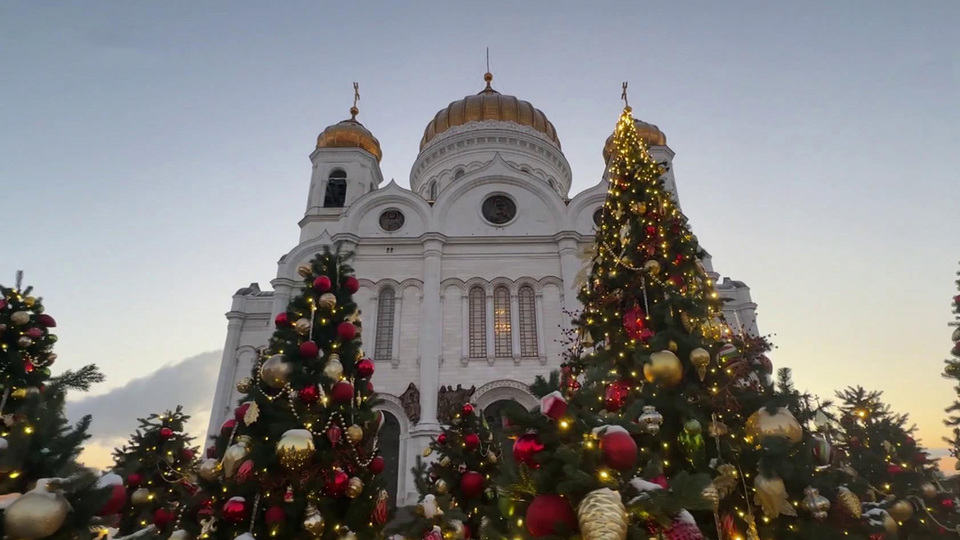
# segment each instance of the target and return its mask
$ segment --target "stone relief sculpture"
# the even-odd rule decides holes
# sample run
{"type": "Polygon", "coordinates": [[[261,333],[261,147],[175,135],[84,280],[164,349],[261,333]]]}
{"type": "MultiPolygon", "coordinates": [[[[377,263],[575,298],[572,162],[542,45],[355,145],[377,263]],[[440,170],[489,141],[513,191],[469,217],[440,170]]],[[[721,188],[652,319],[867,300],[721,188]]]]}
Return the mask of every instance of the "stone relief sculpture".
{"type": "Polygon", "coordinates": [[[464,389],[459,383],[455,389],[451,386],[442,386],[438,392],[437,413],[438,419],[441,424],[449,425],[465,403],[467,403],[476,391],[476,387],[472,386],[468,389],[464,389]]]}
{"type": "Polygon", "coordinates": [[[414,383],[412,381],[403,393],[399,397],[402,406],[405,414],[412,424],[415,424],[419,422],[421,412],[420,397],[420,392],[414,383]]]}

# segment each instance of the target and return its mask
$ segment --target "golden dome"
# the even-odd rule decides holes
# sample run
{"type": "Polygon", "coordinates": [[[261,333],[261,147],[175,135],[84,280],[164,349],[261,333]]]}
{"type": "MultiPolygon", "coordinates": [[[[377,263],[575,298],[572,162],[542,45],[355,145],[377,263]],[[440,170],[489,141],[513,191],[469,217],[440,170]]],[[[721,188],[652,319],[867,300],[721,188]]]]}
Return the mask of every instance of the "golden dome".
{"type": "Polygon", "coordinates": [[[351,107],[351,118],[327,127],[317,138],[317,148],[359,148],[367,151],[380,161],[383,156],[379,142],[356,118],[359,111],[356,107],[351,107]]]}
{"type": "Polygon", "coordinates": [[[547,136],[559,149],[560,143],[554,127],[541,111],[528,102],[509,95],[504,95],[492,89],[491,82],[493,77],[489,72],[483,76],[487,84],[485,89],[476,94],[451,103],[445,108],[440,110],[426,127],[420,145],[420,151],[436,136],[450,128],[476,121],[492,121],[513,122],[520,125],[531,127],[547,136]]]}
{"type": "MultiPolygon", "coordinates": [[[[635,118],[635,124],[640,138],[649,146],[666,146],[666,135],[655,125],[644,122],[635,118]]],[[[603,150],[603,156],[604,162],[607,162],[613,147],[613,140],[614,136],[612,133],[606,141],[603,150]]]]}

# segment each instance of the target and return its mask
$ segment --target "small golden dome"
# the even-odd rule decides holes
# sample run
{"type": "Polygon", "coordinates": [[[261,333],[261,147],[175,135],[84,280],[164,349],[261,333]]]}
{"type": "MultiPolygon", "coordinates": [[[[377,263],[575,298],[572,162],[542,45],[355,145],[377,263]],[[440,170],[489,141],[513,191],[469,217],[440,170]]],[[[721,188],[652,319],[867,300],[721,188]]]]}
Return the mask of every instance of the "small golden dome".
{"type": "Polygon", "coordinates": [[[355,107],[350,108],[351,118],[327,127],[317,138],[317,148],[359,148],[367,151],[380,161],[382,157],[382,153],[379,141],[355,118],[360,111],[355,107]]]}
{"type": "MultiPolygon", "coordinates": [[[[648,147],[653,146],[666,146],[666,135],[655,125],[651,124],[635,119],[635,124],[640,138],[646,143],[648,147]]],[[[614,136],[612,133],[606,141],[603,150],[603,155],[604,163],[608,161],[613,148],[613,142],[614,136]]]]}
{"type": "Polygon", "coordinates": [[[501,94],[491,88],[492,74],[487,73],[483,76],[487,87],[477,94],[450,103],[446,108],[440,110],[426,127],[420,145],[420,151],[435,137],[450,128],[476,121],[494,121],[513,122],[520,125],[531,127],[547,136],[559,149],[560,143],[553,125],[541,111],[528,102],[512,96],[501,94]]]}

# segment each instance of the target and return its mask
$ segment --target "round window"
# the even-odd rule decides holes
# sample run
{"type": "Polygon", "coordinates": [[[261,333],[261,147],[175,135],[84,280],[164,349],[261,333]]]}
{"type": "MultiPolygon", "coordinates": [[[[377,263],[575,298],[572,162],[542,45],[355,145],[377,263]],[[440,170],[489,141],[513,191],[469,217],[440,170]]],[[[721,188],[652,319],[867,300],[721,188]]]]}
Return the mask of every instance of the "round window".
{"type": "Polygon", "coordinates": [[[492,224],[499,225],[505,224],[513,220],[516,215],[516,205],[513,200],[504,195],[493,195],[484,200],[481,208],[483,217],[492,224]]]}
{"type": "Polygon", "coordinates": [[[380,214],[379,223],[382,229],[388,232],[398,231],[403,225],[405,221],[403,213],[396,209],[389,209],[380,214]]]}
{"type": "Polygon", "coordinates": [[[601,221],[603,208],[602,210],[602,207],[596,210],[593,215],[593,221],[595,225],[599,227],[601,221]]]}

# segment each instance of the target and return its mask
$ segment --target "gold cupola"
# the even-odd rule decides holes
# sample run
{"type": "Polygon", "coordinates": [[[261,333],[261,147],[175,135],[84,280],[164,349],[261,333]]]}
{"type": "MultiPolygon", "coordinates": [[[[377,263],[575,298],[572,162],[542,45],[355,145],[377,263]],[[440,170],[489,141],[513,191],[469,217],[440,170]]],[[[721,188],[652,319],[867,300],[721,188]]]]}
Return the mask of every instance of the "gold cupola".
{"type": "Polygon", "coordinates": [[[483,76],[487,86],[479,93],[451,103],[445,108],[440,110],[426,127],[420,145],[420,151],[438,135],[451,128],[472,122],[489,121],[511,122],[532,128],[541,133],[560,150],[560,143],[554,127],[545,114],[530,103],[512,96],[499,93],[490,86],[494,76],[488,72],[483,76]]]}
{"type": "Polygon", "coordinates": [[[374,137],[372,133],[355,119],[359,112],[358,107],[354,106],[350,108],[351,118],[327,127],[317,138],[317,148],[359,148],[365,150],[374,156],[379,163],[382,157],[382,152],[379,141],[374,137]]]}
{"type": "MultiPolygon", "coordinates": [[[[639,137],[646,143],[648,147],[655,146],[666,146],[666,135],[656,126],[635,118],[635,125],[637,129],[639,137]]],[[[613,142],[614,136],[612,133],[605,142],[603,150],[603,157],[605,164],[609,159],[613,147],[613,142]]]]}

